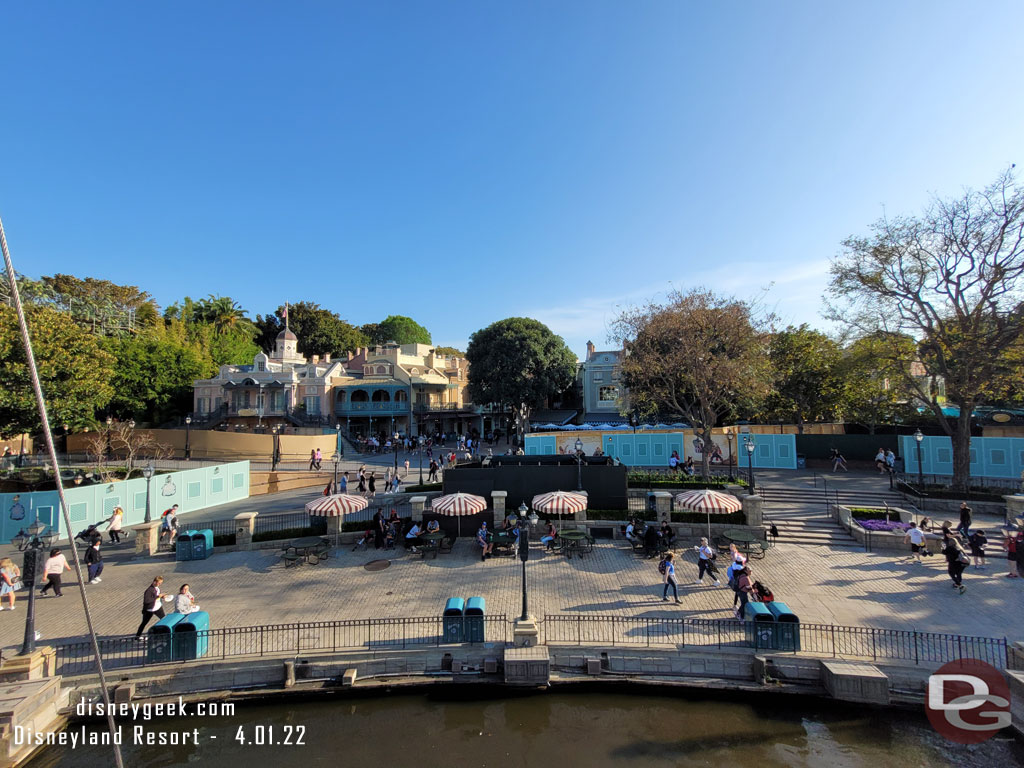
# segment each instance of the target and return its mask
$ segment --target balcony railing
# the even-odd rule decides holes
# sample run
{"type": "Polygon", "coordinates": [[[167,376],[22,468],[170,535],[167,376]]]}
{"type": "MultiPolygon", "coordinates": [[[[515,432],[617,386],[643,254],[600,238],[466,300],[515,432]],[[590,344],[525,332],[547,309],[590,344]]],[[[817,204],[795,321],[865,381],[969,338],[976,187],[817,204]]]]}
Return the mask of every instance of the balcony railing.
{"type": "Polygon", "coordinates": [[[471,403],[458,404],[448,403],[441,404],[433,403],[413,403],[413,410],[417,412],[476,412],[476,406],[471,403]]]}
{"type": "Polygon", "coordinates": [[[355,402],[349,401],[337,404],[336,412],[342,414],[350,413],[363,414],[386,413],[390,414],[395,413],[400,413],[404,414],[409,412],[409,403],[406,401],[395,401],[375,402],[371,401],[355,402]]]}

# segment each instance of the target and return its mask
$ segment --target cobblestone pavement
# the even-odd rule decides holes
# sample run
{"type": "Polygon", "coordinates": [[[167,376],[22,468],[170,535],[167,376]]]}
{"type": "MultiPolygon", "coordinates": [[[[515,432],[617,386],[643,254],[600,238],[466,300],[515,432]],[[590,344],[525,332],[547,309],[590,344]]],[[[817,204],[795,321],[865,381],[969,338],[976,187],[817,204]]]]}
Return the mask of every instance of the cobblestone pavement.
{"type": "MultiPolygon", "coordinates": [[[[98,632],[103,636],[133,633],[140,617],[142,593],[154,575],[162,574],[169,593],[188,581],[202,608],[211,612],[212,628],[338,619],[437,616],[449,596],[484,596],[489,614],[519,615],[521,603],[520,562],[507,557],[482,562],[472,539],[461,539],[452,552],[429,561],[403,552],[352,551],[349,545],[334,550],[334,557],[320,564],[284,569],[275,550],[216,554],[206,561],[176,563],[168,556],[146,561],[131,560],[127,549],[106,548],[107,564],[102,583],[86,587],[98,632]],[[392,561],[386,570],[371,573],[361,566],[384,556],[392,561]]],[[[780,544],[752,566],[757,576],[805,622],[920,630],[1024,639],[1024,613],[1018,609],[1024,596],[1024,580],[1004,579],[1005,561],[991,560],[987,571],[967,570],[964,596],[951,588],[942,557],[935,556],[922,566],[892,555],[819,547],[780,544]]],[[[604,542],[581,560],[546,553],[536,543],[529,568],[531,613],[656,618],[660,617],[731,618],[732,592],[725,587],[695,586],[696,568],[692,547],[678,549],[681,605],[662,602],[660,578],[655,561],[643,559],[617,542],[604,542]]],[[[63,598],[43,597],[37,601],[37,628],[49,642],[84,636],[86,629],[74,574],[67,574],[63,598]]],[[[16,611],[0,612],[0,646],[20,646],[26,610],[25,591],[20,592],[16,611]]]]}

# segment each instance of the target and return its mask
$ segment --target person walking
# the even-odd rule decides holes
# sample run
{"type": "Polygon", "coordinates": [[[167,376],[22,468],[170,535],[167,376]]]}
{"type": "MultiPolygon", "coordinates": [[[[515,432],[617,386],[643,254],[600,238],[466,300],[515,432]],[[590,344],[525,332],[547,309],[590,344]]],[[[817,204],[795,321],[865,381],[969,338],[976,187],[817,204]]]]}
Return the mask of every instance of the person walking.
{"type": "Polygon", "coordinates": [[[45,561],[43,571],[47,580],[40,591],[40,595],[44,595],[52,587],[56,596],[58,597],[62,596],[61,581],[62,574],[64,570],[71,570],[69,564],[59,548],[50,549],[49,558],[45,561]]]}
{"type": "Polygon", "coordinates": [[[985,549],[988,543],[984,530],[977,529],[969,536],[968,540],[974,562],[975,569],[984,569],[986,564],[985,561],[985,549]]]}
{"type": "Polygon", "coordinates": [[[730,552],[732,556],[731,562],[727,569],[727,578],[729,587],[733,590],[734,596],[733,607],[735,608],[740,599],[737,581],[738,572],[745,566],[746,560],[744,556],[739,551],[734,544],[730,544],[730,552]]]}
{"type": "Polygon", "coordinates": [[[752,570],[749,565],[743,565],[736,573],[736,587],[739,598],[739,607],[735,616],[740,620],[744,619],[745,607],[751,598],[754,589],[753,584],[752,570]]]}
{"type": "Polygon", "coordinates": [[[915,522],[911,521],[904,537],[904,544],[909,542],[911,547],[911,559],[915,559],[918,564],[922,564],[922,554],[926,555],[929,554],[925,542],[925,535],[915,522]]]}
{"type": "Polygon", "coordinates": [[[315,467],[318,473],[321,471],[322,463],[322,453],[320,448],[315,449],[315,467]]]}
{"type": "Polygon", "coordinates": [[[706,537],[702,537],[699,546],[693,547],[698,554],[698,576],[694,584],[702,585],[705,572],[714,579],[714,586],[719,586],[720,582],[715,571],[714,560],[716,556],[706,537]]]}
{"type": "Polygon", "coordinates": [[[368,479],[368,498],[374,498],[376,493],[375,480],[375,472],[370,472],[368,479]]]}
{"type": "Polygon", "coordinates": [[[88,570],[88,584],[96,584],[102,581],[100,576],[103,571],[103,559],[100,550],[100,540],[95,540],[87,550],[85,556],[85,560],[88,570]]]}
{"type": "Polygon", "coordinates": [[[969,559],[955,536],[944,532],[942,549],[947,561],[947,571],[953,583],[954,588],[958,589],[961,595],[966,589],[962,582],[962,575],[964,570],[969,563],[969,559]]]}
{"type": "Polygon", "coordinates": [[[1021,561],[1024,557],[1024,532],[1019,518],[1005,532],[1004,546],[1007,552],[1008,572],[1005,576],[1008,578],[1018,578],[1020,570],[1024,565],[1021,561]]]}
{"type": "Polygon", "coordinates": [[[106,522],[109,537],[111,544],[116,544],[120,543],[120,538],[123,522],[123,509],[119,506],[115,506],[111,516],[106,522]]]}
{"type": "Polygon", "coordinates": [[[667,593],[670,585],[673,591],[674,597],[676,603],[680,602],[678,595],[675,567],[673,561],[674,555],[669,551],[659,563],[658,568],[663,577],[663,601],[668,601],[667,593]]]}
{"type": "Polygon", "coordinates": [[[840,450],[836,448],[832,448],[830,457],[833,463],[833,467],[832,472],[836,472],[840,468],[848,472],[848,467],[845,459],[840,450]]]}
{"type": "Polygon", "coordinates": [[[161,516],[162,522],[160,536],[160,542],[162,543],[164,536],[167,535],[169,545],[173,546],[173,542],[177,532],[176,517],[179,506],[175,503],[172,507],[164,511],[161,516]]]}
{"type": "Polygon", "coordinates": [[[312,449],[311,450],[309,465],[309,471],[313,471],[316,467],[316,451],[312,449]]]}
{"type": "Polygon", "coordinates": [[[165,615],[162,605],[162,599],[171,596],[161,591],[163,576],[156,576],[144,593],[141,622],[135,634],[135,641],[141,641],[145,627],[153,618],[162,619],[165,615]]]}
{"type": "Polygon", "coordinates": [[[882,474],[886,471],[886,456],[884,448],[879,448],[874,460],[879,473],[882,474]]]}
{"type": "Polygon", "coordinates": [[[348,473],[347,471],[342,474],[339,480],[338,484],[338,488],[335,490],[340,494],[347,494],[348,488],[348,473]]]}
{"type": "MultiPolygon", "coordinates": [[[[9,606],[9,610],[15,610],[15,591],[20,587],[21,571],[13,562],[10,558],[3,558],[0,562],[0,604],[4,595],[8,596],[9,606]]],[[[4,606],[0,605],[0,610],[4,610],[4,606]]]]}
{"type": "Polygon", "coordinates": [[[366,477],[364,473],[360,470],[358,477],[358,485],[357,490],[360,495],[366,495],[366,477]]]}
{"type": "Polygon", "coordinates": [[[972,523],[972,511],[965,501],[960,503],[960,508],[959,512],[960,516],[959,523],[955,530],[962,535],[965,540],[969,540],[970,535],[969,529],[972,523]]]}

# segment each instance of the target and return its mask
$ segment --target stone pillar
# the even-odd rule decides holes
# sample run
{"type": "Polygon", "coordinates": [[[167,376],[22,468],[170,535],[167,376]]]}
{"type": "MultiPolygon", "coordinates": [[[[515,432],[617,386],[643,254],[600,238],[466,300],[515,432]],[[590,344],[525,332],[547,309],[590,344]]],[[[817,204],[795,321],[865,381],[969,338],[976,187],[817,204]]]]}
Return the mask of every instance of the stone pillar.
{"type": "Polygon", "coordinates": [[[498,490],[491,492],[493,512],[492,530],[498,530],[503,522],[506,514],[506,502],[507,492],[498,490]]]}
{"type": "Polygon", "coordinates": [[[672,493],[665,491],[650,492],[649,497],[653,497],[655,501],[656,519],[660,522],[671,522],[671,507],[672,493]]]}
{"type": "Polygon", "coordinates": [[[1013,521],[1018,518],[1024,518],[1024,495],[1018,494],[1003,497],[1006,502],[1006,524],[1013,524],[1013,521]]]}
{"type": "Polygon", "coordinates": [[[55,649],[49,646],[41,646],[30,654],[5,657],[0,672],[0,682],[10,682],[36,680],[54,676],[56,653],[55,649]]]}
{"type": "MultiPolygon", "coordinates": [[[[234,516],[235,523],[236,543],[237,550],[251,550],[254,530],[254,522],[259,512],[243,512],[234,516]]],[[[336,519],[340,520],[340,518],[329,518],[329,528],[330,526],[330,520],[336,519]]]]}
{"type": "Polygon", "coordinates": [[[746,518],[746,525],[759,528],[763,526],[763,498],[754,494],[741,497],[742,509],[746,518]]]}
{"type": "Polygon", "coordinates": [[[427,498],[426,496],[419,495],[421,496],[414,496],[410,498],[411,514],[413,522],[422,523],[423,519],[423,513],[427,498]]]}
{"type": "Polygon", "coordinates": [[[162,521],[156,520],[149,523],[144,523],[139,525],[134,528],[135,534],[135,556],[140,557],[153,556],[157,554],[159,547],[159,532],[162,521]]]}
{"type": "MultiPolygon", "coordinates": [[[[586,509],[574,512],[574,522],[586,522],[588,518],[587,517],[587,510],[586,509]]],[[[581,495],[588,496],[587,491],[575,491],[581,495]]],[[[585,526],[580,526],[581,529],[586,530],[585,526]]]]}

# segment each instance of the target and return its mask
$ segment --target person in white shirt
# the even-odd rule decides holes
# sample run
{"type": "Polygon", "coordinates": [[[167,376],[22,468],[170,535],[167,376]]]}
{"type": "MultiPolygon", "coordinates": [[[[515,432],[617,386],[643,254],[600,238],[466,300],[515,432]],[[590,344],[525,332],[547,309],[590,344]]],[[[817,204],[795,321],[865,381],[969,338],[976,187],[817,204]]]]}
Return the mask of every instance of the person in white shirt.
{"type": "Polygon", "coordinates": [[[62,596],[61,581],[61,577],[64,570],[71,570],[64,555],[59,548],[55,548],[50,551],[50,554],[44,565],[44,574],[47,580],[41,589],[40,595],[46,594],[48,590],[52,587],[56,596],[58,597],[62,596]]]}
{"type": "Polygon", "coordinates": [[[628,523],[626,527],[625,536],[631,543],[635,541],[635,522],[631,519],[628,523]]]}
{"type": "Polygon", "coordinates": [[[418,552],[416,545],[419,543],[419,537],[422,530],[417,522],[413,522],[412,526],[407,532],[405,536],[405,546],[414,553],[418,552]]]}
{"type": "Polygon", "coordinates": [[[183,584],[180,588],[174,602],[174,612],[184,614],[200,611],[199,606],[195,604],[195,596],[190,592],[190,588],[188,584],[183,584]]]}
{"type": "Polygon", "coordinates": [[[922,553],[928,554],[927,547],[925,543],[925,533],[919,528],[915,522],[911,522],[904,538],[904,543],[910,542],[911,546],[912,558],[916,558],[918,564],[922,564],[922,553]]]}
{"type": "Polygon", "coordinates": [[[719,586],[720,582],[716,575],[714,563],[715,553],[710,546],[707,538],[702,536],[700,546],[694,548],[698,553],[698,577],[694,584],[702,585],[705,572],[714,579],[714,585],[719,586]]]}
{"type": "Polygon", "coordinates": [[[886,455],[884,449],[880,448],[878,452],[875,457],[875,462],[880,474],[884,474],[886,467],[886,455]]]}

